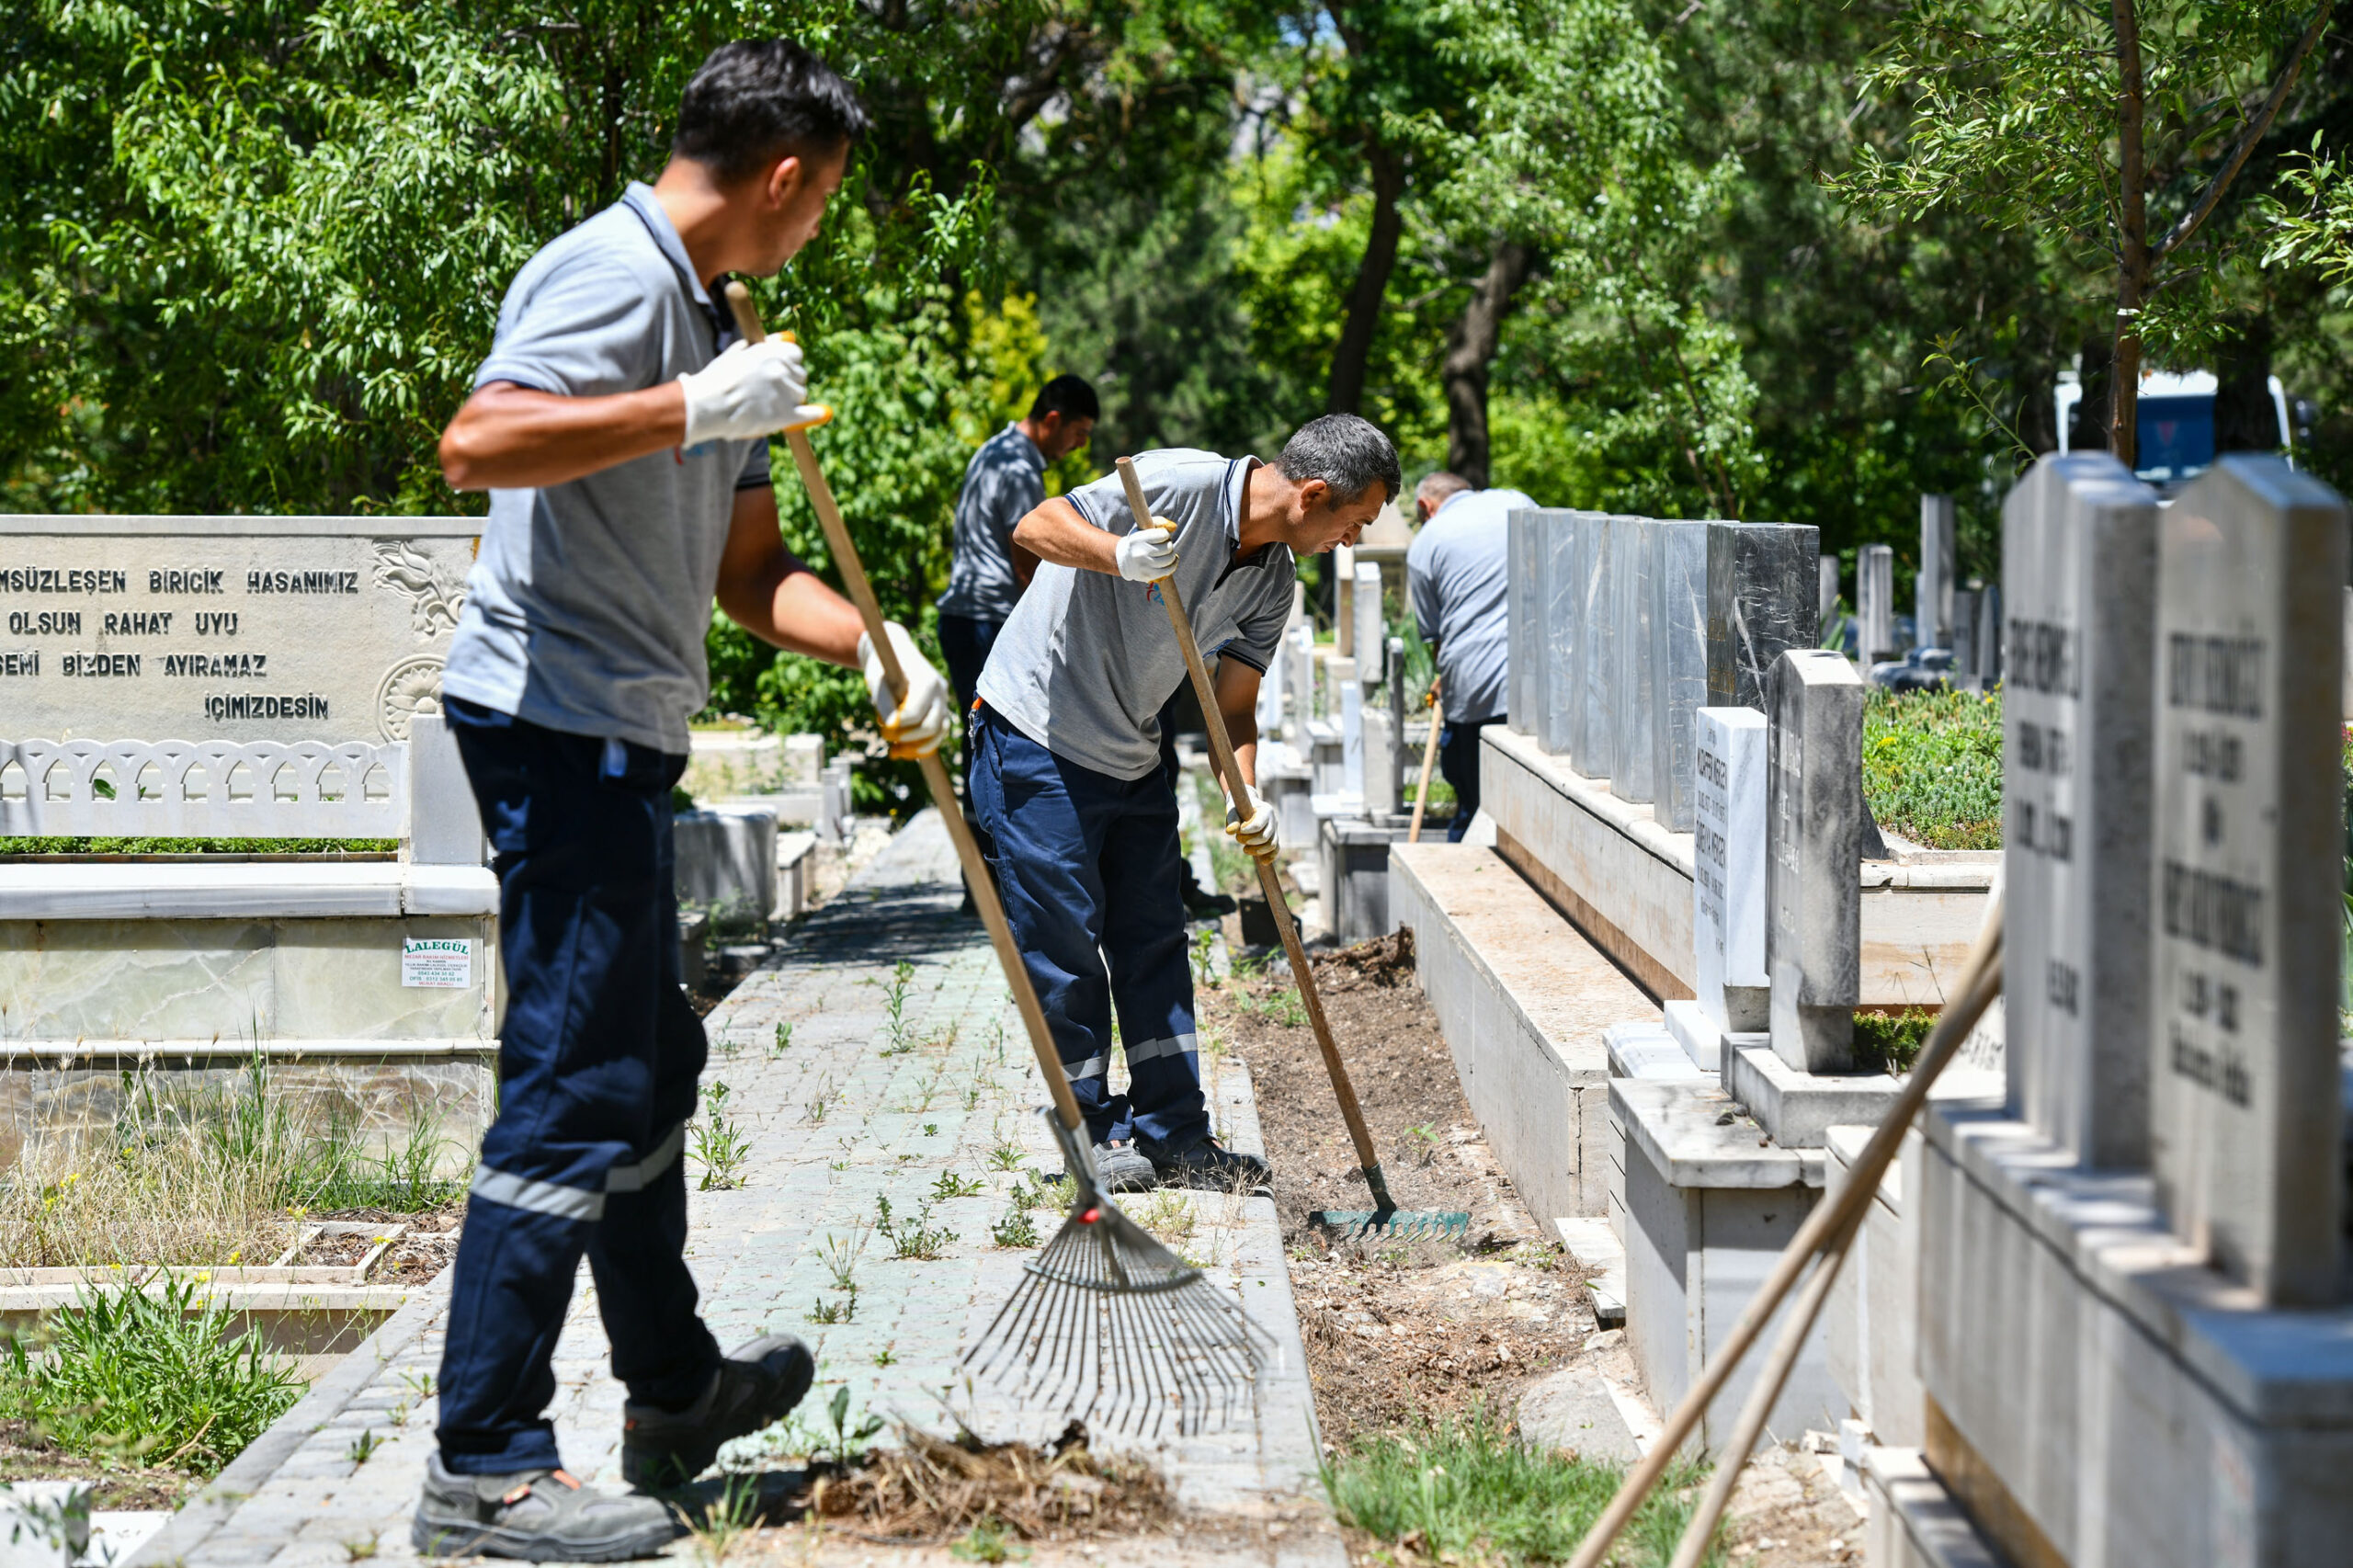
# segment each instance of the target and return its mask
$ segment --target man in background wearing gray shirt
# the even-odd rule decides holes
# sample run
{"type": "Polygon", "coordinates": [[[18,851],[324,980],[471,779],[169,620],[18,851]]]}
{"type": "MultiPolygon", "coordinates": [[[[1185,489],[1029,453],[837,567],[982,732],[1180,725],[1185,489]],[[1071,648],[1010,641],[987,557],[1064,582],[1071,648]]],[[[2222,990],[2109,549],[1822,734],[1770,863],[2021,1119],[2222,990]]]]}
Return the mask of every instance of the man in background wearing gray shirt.
{"type": "Polygon", "coordinates": [[[1461,841],[1480,804],[1479,731],[1506,718],[1508,655],[1506,518],[1510,512],[1535,505],[1525,494],[1510,490],[1475,490],[1459,475],[1439,471],[1426,477],[1416,488],[1415,507],[1423,524],[1408,550],[1407,562],[1409,596],[1421,638],[1434,647],[1444,725],[1439,745],[1439,767],[1457,801],[1448,840],[1461,841]]]}
{"type": "Polygon", "coordinates": [[[981,678],[970,748],[971,793],[1008,916],[1095,1146],[1099,1174],[1115,1192],[1170,1182],[1227,1187],[1265,1178],[1265,1162],[1220,1148],[1211,1139],[1199,1079],[1184,908],[1178,893],[1177,805],[1161,767],[1159,714],[1188,672],[1155,584],[1173,576],[1202,647],[1221,651],[1214,689],[1246,789],[1240,809],[1229,808],[1227,831],[1261,860],[1277,853],[1275,811],[1255,791],[1256,696],[1290,611],[1297,557],[1351,541],[1400,486],[1398,458],[1385,435],[1356,415],[1331,415],[1301,428],[1273,464],[1187,449],[1147,452],[1134,461],[1155,526],[1138,528],[1116,474],[1038,506],[1015,528],[1015,543],[1043,562],[996,641],[981,678]],[[1115,1005],[1131,1080],[1127,1096],[1114,1099],[1107,1087],[1115,1005]]]}
{"type": "Polygon", "coordinates": [[[948,589],[938,601],[939,642],[960,712],[969,718],[980,674],[997,632],[1012,613],[1035,562],[1017,561],[1011,537],[1019,519],[1044,502],[1044,469],[1086,446],[1099,415],[1099,402],[1091,385],[1077,376],[1064,374],[1045,382],[1026,416],[983,442],[968,465],[955,515],[953,558],[948,589]]]}
{"type": "Polygon", "coordinates": [[[676,1534],[658,1499],[590,1493],[563,1469],[546,1407],[557,1389],[550,1360],[585,1252],[625,1401],[620,1469],[639,1487],[673,1488],[709,1466],[722,1443],[774,1423],[806,1393],[814,1369],[808,1350],[790,1335],[761,1335],[724,1358],[695,1309],[681,1150],[707,1050],[703,1028],[679,990],[670,796],[688,753],[688,720],[709,695],[704,644],[713,595],[737,624],[779,647],[863,669],[887,738],[902,756],[935,750],[948,722],[943,684],[895,622],[886,628],[910,687],[895,708],[855,610],[783,548],[768,473],[767,437],[811,419],[800,350],[784,338],[745,344],[712,300],[723,273],[773,274],[813,237],[867,119],[848,85],[805,50],[779,40],[723,45],[688,84],[667,167],[534,256],[508,289],[490,354],[440,446],[444,475],[455,489],[491,491],[490,516],[442,682],[443,699],[495,858],[506,1009],[501,1027],[498,1112],[483,1142],[455,1263],[438,1386],[438,1433],[411,1536],[418,1552],[597,1562],[653,1556],[676,1534]]]}

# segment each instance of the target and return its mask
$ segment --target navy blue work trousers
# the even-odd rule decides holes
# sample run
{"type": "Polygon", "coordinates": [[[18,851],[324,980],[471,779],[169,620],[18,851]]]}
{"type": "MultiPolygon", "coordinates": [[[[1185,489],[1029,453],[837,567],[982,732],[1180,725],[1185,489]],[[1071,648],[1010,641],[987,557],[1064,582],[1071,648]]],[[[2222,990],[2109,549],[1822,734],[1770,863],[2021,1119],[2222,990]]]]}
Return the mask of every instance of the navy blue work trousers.
{"type": "Polygon", "coordinates": [[[1016,940],[1051,1028],[1057,1051],[1095,1142],[1139,1138],[1180,1150],[1199,1142],[1210,1130],[1199,1076],[1185,913],[1179,890],[1180,850],[1176,800],[1161,769],[1127,781],[1072,763],[1024,736],[983,703],[972,726],[970,780],[973,810],[989,840],[989,857],[1016,940]],[[1108,1088],[1114,1006],[1131,1080],[1127,1095],[1112,1097],[1108,1088]]]}
{"type": "Polygon", "coordinates": [[[1461,842],[1481,801],[1480,774],[1481,732],[1488,725],[1503,722],[1501,716],[1466,722],[1444,724],[1440,736],[1438,760],[1441,775],[1456,796],[1455,812],[1448,833],[1448,842],[1461,842]]]}
{"type": "Polygon", "coordinates": [[[623,742],[563,733],[452,699],[445,705],[492,847],[501,888],[500,931],[507,998],[501,1033],[499,1110],[483,1141],[458,1252],[438,1389],[440,1451],[454,1473],[498,1475],[560,1464],[548,1406],[557,1388],[550,1362],[584,1251],[590,1263],[616,1376],[634,1399],[677,1409],[699,1397],[719,1365],[720,1350],[697,1312],[698,1290],[683,1257],[688,1212],[682,1146],[707,1051],[704,1029],[679,989],[670,792],[687,759],[623,742]]]}

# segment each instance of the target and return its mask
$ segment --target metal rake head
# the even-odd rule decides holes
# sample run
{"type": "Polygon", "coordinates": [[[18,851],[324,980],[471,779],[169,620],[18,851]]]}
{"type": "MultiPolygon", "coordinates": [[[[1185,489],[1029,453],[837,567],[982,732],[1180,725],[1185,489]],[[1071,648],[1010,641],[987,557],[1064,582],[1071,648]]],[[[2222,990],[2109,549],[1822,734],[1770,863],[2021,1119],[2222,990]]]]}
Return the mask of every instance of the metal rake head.
{"type": "Polygon", "coordinates": [[[1223,1426],[1250,1412],[1269,1336],[1249,1319],[1234,1298],[1172,1253],[1095,1190],[1089,1155],[1048,1110],[1078,1193],[1061,1232],[1025,1269],[1024,1279],[962,1360],[968,1370],[1026,1402],[1055,1407],[1076,1419],[1133,1436],[1189,1435],[1223,1426]]]}
{"type": "Polygon", "coordinates": [[[1467,1235],[1472,1216],[1466,1211],[1415,1211],[1390,1209],[1369,1210],[1323,1210],[1310,1212],[1311,1224],[1333,1233],[1336,1240],[1348,1240],[1370,1234],[1400,1240],[1417,1239],[1460,1241],[1467,1235]]]}

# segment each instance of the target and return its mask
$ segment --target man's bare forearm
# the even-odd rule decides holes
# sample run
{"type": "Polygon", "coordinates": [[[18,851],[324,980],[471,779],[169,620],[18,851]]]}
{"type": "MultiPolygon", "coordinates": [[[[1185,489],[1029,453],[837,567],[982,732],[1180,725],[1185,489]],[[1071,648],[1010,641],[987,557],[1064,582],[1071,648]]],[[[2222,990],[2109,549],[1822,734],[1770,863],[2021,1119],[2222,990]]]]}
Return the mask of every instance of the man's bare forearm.
{"type": "Polygon", "coordinates": [[[685,437],[685,395],[676,381],[610,397],[565,397],[498,381],[475,391],[446,429],[438,449],[445,480],[457,491],[543,487],[566,483],[628,460],[678,446],[685,437]]]}
{"type": "Polygon", "coordinates": [[[1066,498],[1055,497],[1029,512],[1016,526],[1013,535],[1014,545],[1044,562],[1117,575],[1117,537],[1087,523],[1066,498]]]}
{"type": "Polygon", "coordinates": [[[751,581],[722,584],[719,601],[730,619],[763,641],[783,649],[846,667],[856,667],[863,624],[855,608],[796,558],[779,550],[778,566],[751,581]]]}

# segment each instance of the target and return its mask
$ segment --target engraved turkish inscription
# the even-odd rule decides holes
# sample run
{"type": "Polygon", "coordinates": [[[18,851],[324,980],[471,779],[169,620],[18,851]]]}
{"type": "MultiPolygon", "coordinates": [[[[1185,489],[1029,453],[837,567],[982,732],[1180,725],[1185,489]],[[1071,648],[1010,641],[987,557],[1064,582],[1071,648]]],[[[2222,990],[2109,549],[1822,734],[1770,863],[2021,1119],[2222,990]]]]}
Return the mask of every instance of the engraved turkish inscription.
{"type": "Polygon", "coordinates": [[[6,682],[6,730],[10,738],[83,739],[402,740],[413,714],[439,710],[439,675],[463,602],[480,523],[467,518],[188,518],[0,516],[0,682],[6,682]]]}

